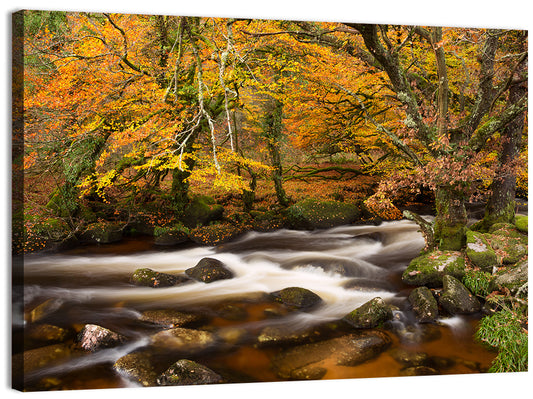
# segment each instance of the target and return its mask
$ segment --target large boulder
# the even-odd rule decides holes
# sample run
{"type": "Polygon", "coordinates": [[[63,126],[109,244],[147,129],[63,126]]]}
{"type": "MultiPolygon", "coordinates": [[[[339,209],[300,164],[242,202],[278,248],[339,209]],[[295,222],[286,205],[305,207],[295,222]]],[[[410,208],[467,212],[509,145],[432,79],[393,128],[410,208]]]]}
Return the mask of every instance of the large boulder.
{"type": "Polygon", "coordinates": [[[480,311],[481,306],[478,300],[460,281],[453,277],[448,275],[443,277],[443,289],[439,298],[439,304],[447,311],[452,314],[464,314],[475,313],[480,311]]]}
{"type": "Polygon", "coordinates": [[[143,286],[155,288],[162,287],[168,287],[177,285],[191,280],[187,277],[182,275],[173,275],[165,273],[158,272],[153,270],[149,268],[140,268],[135,270],[130,280],[134,284],[139,286],[143,286]]]}
{"type": "Polygon", "coordinates": [[[155,347],[167,351],[171,351],[189,354],[203,351],[213,346],[218,341],[216,335],[207,331],[184,328],[171,328],[158,332],[151,337],[151,344],[155,347]]]}
{"type": "Polygon", "coordinates": [[[128,379],[136,382],[146,387],[151,386],[156,386],[158,374],[156,372],[148,353],[140,352],[133,352],[121,357],[114,363],[113,368],[115,370],[120,374],[128,379]]]}
{"type": "Polygon", "coordinates": [[[153,231],[154,239],[154,244],[164,246],[171,246],[183,243],[188,241],[189,237],[188,238],[189,229],[180,224],[176,224],[178,225],[163,227],[155,227],[153,231]]]}
{"type": "Polygon", "coordinates": [[[337,201],[323,201],[309,198],[292,205],[287,210],[287,218],[291,227],[297,229],[325,229],[341,225],[353,223],[360,218],[360,210],[356,205],[337,201]]]}
{"type": "Polygon", "coordinates": [[[419,256],[412,260],[402,275],[402,280],[407,284],[412,285],[434,287],[438,287],[442,286],[443,276],[450,275],[458,279],[462,279],[465,274],[465,260],[461,253],[456,251],[440,251],[436,250],[419,256]]]}
{"type": "Polygon", "coordinates": [[[192,199],[185,209],[182,221],[185,226],[192,228],[199,226],[206,225],[210,222],[221,219],[223,215],[224,209],[222,205],[216,204],[212,198],[208,196],[197,196],[192,199]]]}
{"type": "Polygon", "coordinates": [[[193,229],[190,232],[189,238],[194,242],[201,245],[216,246],[232,240],[243,234],[247,230],[242,226],[225,222],[204,226],[200,226],[193,229]]]}
{"type": "Polygon", "coordinates": [[[223,378],[212,370],[200,364],[190,360],[185,359],[181,359],[169,367],[157,380],[158,385],[167,386],[196,385],[211,384],[215,384],[224,382],[223,378]]]}
{"type": "Polygon", "coordinates": [[[329,365],[354,366],[377,356],[389,347],[391,340],[386,333],[375,330],[361,330],[351,334],[323,341],[293,347],[281,352],[272,359],[272,368],[278,377],[284,379],[318,379],[323,377],[329,365]]]}
{"type": "Polygon", "coordinates": [[[507,223],[498,223],[491,226],[486,237],[488,242],[493,249],[499,251],[502,255],[502,264],[513,264],[518,262],[528,254],[528,237],[517,229],[513,224],[507,223]]]}
{"type": "Polygon", "coordinates": [[[297,287],[289,287],[278,291],[272,292],[270,295],[274,297],[275,300],[282,303],[291,309],[304,310],[308,310],[317,306],[322,303],[322,299],[318,295],[311,291],[305,288],[297,287]]]}
{"type": "Polygon", "coordinates": [[[81,348],[87,351],[94,352],[101,349],[114,347],[124,343],[127,339],[122,335],[103,327],[93,324],[86,324],[78,335],[77,340],[81,348]]]}
{"type": "Polygon", "coordinates": [[[220,261],[216,259],[212,258],[204,258],[199,261],[197,265],[193,267],[186,270],[185,271],[186,274],[193,279],[199,281],[206,283],[210,283],[219,280],[225,279],[229,279],[233,278],[233,273],[220,261]]]}
{"type": "Polygon", "coordinates": [[[500,265],[495,251],[490,246],[483,233],[468,230],[466,234],[466,254],[468,258],[472,263],[483,271],[491,273],[494,267],[500,265]]]}
{"type": "Polygon", "coordinates": [[[388,320],[392,319],[392,311],[389,305],[384,302],[382,298],[377,297],[365,303],[342,318],[342,320],[356,328],[373,328],[378,326],[388,320]]]}
{"type": "Polygon", "coordinates": [[[409,295],[408,299],[412,306],[414,312],[418,321],[422,323],[435,321],[439,317],[438,310],[438,304],[432,293],[430,289],[424,286],[420,286],[413,290],[409,295]]]}

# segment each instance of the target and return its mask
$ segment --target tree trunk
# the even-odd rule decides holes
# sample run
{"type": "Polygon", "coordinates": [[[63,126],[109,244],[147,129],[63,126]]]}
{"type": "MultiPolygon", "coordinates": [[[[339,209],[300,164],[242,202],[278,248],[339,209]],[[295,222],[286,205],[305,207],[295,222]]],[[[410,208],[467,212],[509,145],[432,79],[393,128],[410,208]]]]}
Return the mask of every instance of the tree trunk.
{"type": "Polygon", "coordinates": [[[465,237],[467,220],[467,215],[464,200],[464,195],[462,190],[447,186],[437,187],[436,194],[436,218],[434,224],[434,236],[435,242],[440,250],[459,250],[464,246],[466,241],[465,237]]]}
{"type": "MultiPolygon", "coordinates": [[[[524,124],[525,112],[508,124],[505,128],[502,133],[503,144],[499,159],[499,170],[491,185],[491,190],[492,194],[487,204],[483,221],[483,227],[487,228],[494,223],[505,222],[512,222],[515,215],[516,173],[512,164],[518,157],[524,128],[524,124]]],[[[521,81],[522,76],[527,72],[527,64],[523,62],[517,67],[516,74],[519,82],[510,86],[508,102],[512,104],[518,102],[527,92],[526,82],[521,81]]]]}
{"type": "Polygon", "coordinates": [[[289,206],[289,201],[282,184],[283,178],[283,170],[279,146],[282,136],[282,112],[283,104],[278,100],[272,100],[273,105],[271,110],[267,109],[266,112],[263,123],[263,129],[264,135],[267,140],[267,145],[271,160],[271,165],[274,169],[272,173],[272,176],[278,201],[281,206],[289,206]]]}

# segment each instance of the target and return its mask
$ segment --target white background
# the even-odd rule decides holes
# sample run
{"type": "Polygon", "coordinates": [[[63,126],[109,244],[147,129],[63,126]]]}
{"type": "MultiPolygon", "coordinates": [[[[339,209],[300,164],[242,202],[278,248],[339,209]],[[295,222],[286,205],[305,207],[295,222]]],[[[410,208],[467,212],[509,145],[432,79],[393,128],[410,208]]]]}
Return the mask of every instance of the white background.
{"type": "MultiPolygon", "coordinates": [[[[371,22],[403,24],[530,29],[533,19],[530,0],[445,0],[441,1],[421,0],[410,1],[392,0],[324,0],[320,1],[262,0],[143,0],[89,0],[78,2],[62,0],[20,1],[3,0],[1,5],[3,12],[3,34],[1,43],[2,93],[2,121],[0,135],[0,171],[1,177],[0,196],[0,244],[3,287],[1,291],[1,355],[0,390],[11,396],[20,395],[10,389],[10,263],[10,216],[11,170],[10,159],[11,111],[10,107],[11,13],[23,9],[34,9],[80,11],[97,11],[156,14],[312,20],[325,21],[371,22]]],[[[484,399],[532,397],[533,389],[529,373],[491,374],[444,376],[408,377],[327,381],[242,384],[215,386],[86,391],[28,393],[24,396],[88,398],[93,395],[109,397],[120,395],[143,398],[149,395],[170,395],[189,398],[264,398],[295,399],[318,398],[330,399],[337,398],[394,399],[437,398],[460,399],[470,397],[484,399]]]]}

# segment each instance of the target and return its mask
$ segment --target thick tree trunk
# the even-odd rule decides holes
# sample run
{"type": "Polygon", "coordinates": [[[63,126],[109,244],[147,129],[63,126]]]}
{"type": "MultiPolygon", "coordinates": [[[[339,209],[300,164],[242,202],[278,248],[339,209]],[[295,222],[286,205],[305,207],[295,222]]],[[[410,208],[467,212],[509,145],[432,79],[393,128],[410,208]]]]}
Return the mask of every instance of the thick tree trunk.
{"type": "MultiPolygon", "coordinates": [[[[524,128],[524,124],[525,112],[524,112],[507,125],[502,133],[503,144],[499,159],[499,169],[497,177],[492,181],[491,190],[492,194],[487,204],[483,221],[483,226],[486,228],[495,223],[504,222],[512,222],[515,215],[516,173],[513,167],[512,163],[519,155],[521,141],[524,128]]],[[[527,87],[525,82],[520,82],[511,86],[509,90],[509,97],[508,101],[512,104],[518,102],[523,96],[527,94],[527,87]]],[[[518,67],[516,73],[518,80],[527,70],[527,65],[523,61],[518,67]]]]}
{"type": "Polygon", "coordinates": [[[464,200],[464,196],[462,191],[448,186],[443,186],[436,189],[436,218],[434,224],[434,236],[435,242],[440,250],[460,250],[465,244],[465,238],[467,219],[467,215],[464,200]]]}

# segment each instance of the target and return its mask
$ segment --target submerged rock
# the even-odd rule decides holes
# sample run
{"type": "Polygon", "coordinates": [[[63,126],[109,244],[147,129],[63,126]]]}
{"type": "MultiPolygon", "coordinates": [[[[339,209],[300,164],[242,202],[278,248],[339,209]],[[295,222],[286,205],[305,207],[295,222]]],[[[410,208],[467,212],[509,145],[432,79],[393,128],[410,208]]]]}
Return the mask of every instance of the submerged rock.
{"type": "Polygon", "coordinates": [[[82,356],[84,352],[74,347],[74,345],[69,345],[62,343],[60,343],[25,351],[13,356],[12,361],[12,369],[14,373],[21,371],[25,374],[48,366],[64,362],[72,358],[82,356]]]}
{"type": "Polygon", "coordinates": [[[299,287],[289,287],[287,288],[273,292],[270,294],[274,297],[276,301],[280,302],[292,309],[304,310],[308,310],[322,303],[322,299],[318,295],[311,291],[307,289],[299,287]]]}
{"type": "Polygon", "coordinates": [[[458,280],[451,276],[444,276],[443,281],[443,289],[439,299],[439,304],[447,311],[452,314],[465,314],[480,312],[481,307],[480,303],[476,297],[458,280]]]}
{"type": "Polygon", "coordinates": [[[188,325],[202,321],[205,317],[201,315],[181,312],[179,311],[165,309],[163,310],[148,310],[143,312],[140,318],[140,320],[168,327],[180,327],[188,325]]]}
{"type": "Polygon", "coordinates": [[[190,360],[185,359],[181,359],[168,368],[157,380],[158,385],[167,386],[194,385],[215,384],[224,382],[222,377],[210,369],[200,364],[190,360]]]}
{"type": "Polygon", "coordinates": [[[438,304],[432,293],[429,288],[423,286],[419,287],[410,292],[408,299],[411,304],[418,321],[422,323],[431,322],[435,321],[438,317],[438,304]]]}
{"type": "Polygon", "coordinates": [[[77,339],[79,346],[85,350],[93,352],[102,349],[118,346],[126,341],[126,337],[122,335],[100,326],[92,324],[87,324],[78,335],[77,339]]]}
{"type": "Polygon", "coordinates": [[[187,275],[195,280],[200,281],[206,283],[210,283],[219,280],[225,279],[229,279],[233,278],[233,273],[228,269],[225,266],[222,262],[216,259],[212,258],[204,258],[199,261],[197,265],[192,268],[185,270],[185,272],[187,275]]]}
{"type": "Polygon", "coordinates": [[[321,378],[324,374],[328,364],[332,364],[344,366],[353,366],[375,357],[387,349],[391,342],[387,334],[376,330],[366,330],[328,340],[293,347],[278,354],[272,359],[272,367],[277,376],[283,379],[314,379],[321,378]]]}
{"type": "Polygon", "coordinates": [[[289,224],[294,228],[299,229],[325,229],[333,227],[352,223],[359,219],[361,213],[359,209],[356,205],[337,201],[322,201],[309,198],[292,205],[287,210],[287,216],[289,224]]]}
{"type": "Polygon", "coordinates": [[[438,287],[442,286],[443,276],[450,275],[461,280],[465,273],[465,261],[460,252],[454,251],[440,251],[436,250],[419,256],[412,260],[407,268],[402,275],[402,281],[410,285],[434,287],[438,287]]]}
{"type": "Polygon", "coordinates": [[[175,286],[176,285],[181,284],[190,280],[188,277],[181,275],[174,275],[158,272],[153,270],[149,268],[141,268],[136,270],[135,271],[130,280],[133,284],[140,286],[145,286],[154,288],[175,286]]]}
{"type": "Polygon", "coordinates": [[[54,325],[46,324],[39,324],[37,325],[31,325],[27,328],[25,332],[25,336],[31,339],[39,341],[58,341],[60,342],[65,340],[69,334],[68,330],[62,328],[54,325]]]}
{"type": "Polygon", "coordinates": [[[397,362],[404,366],[410,367],[414,367],[424,365],[427,363],[429,358],[427,354],[423,352],[416,352],[401,348],[393,348],[389,353],[397,362]]]}
{"type": "Polygon", "coordinates": [[[55,298],[51,298],[41,303],[31,310],[26,318],[30,322],[36,322],[41,320],[54,313],[62,306],[63,302],[62,300],[55,298]]]}
{"type": "Polygon", "coordinates": [[[378,326],[388,320],[392,319],[392,311],[389,305],[384,302],[382,298],[377,297],[362,305],[343,317],[342,320],[356,328],[373,328],[378,326]]]}
{"type": "Polygon", "coordinates": [[[214,345],[217,341],[217,337],[212,333],[207,331],[182,328],[171,328],[159,332],[153,335],[151,339],[151,343],[155,347],[169,351],[183,352],[188,354],[193,353],[200,352],[214,345]]]}
{"type": "Polygon", "coordinates": [[[152,386],[156,386],[158,374],[156,372],[150,358],[149,354],[141,352],[133,352],[135,353],[130,353],[120,358],[114,363],[113,368],[119,373],[125,377],[138,383],[145,387],[152,386]]]}

